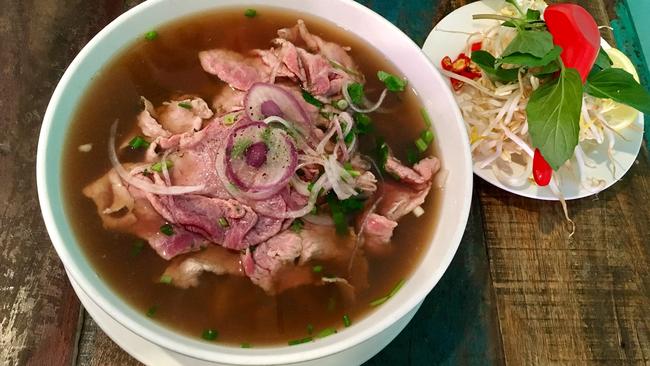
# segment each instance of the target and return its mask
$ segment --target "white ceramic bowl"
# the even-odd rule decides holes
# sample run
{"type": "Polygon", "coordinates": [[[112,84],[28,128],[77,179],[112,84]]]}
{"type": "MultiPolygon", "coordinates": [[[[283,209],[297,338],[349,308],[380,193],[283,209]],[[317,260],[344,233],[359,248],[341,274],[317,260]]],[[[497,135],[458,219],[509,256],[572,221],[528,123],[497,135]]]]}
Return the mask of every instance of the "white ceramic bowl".
{"type": "MultiPolygon", "coordinates": [[[[246,7],[270,6],[298,11],[320,17],[353,32],[379,50],[407,77],[431,115],[443,166],[449,173],[442,196],[441,214],[436,226],[433,240],[421,263],[404,286],[393,298],[370,315],[338,334],[305,345],[257,349],[242,349],[206,343],[177,333],[154,323],[114,294],[99,277],[80,250],[63,209],[60,170],[62,163],[62,146],[77,104],[93,77],[108,60],[147,31],[184,16],[222,7],[242,6],[240,0],[149,0],[123,14],[94,37],[72,62],[56,88],[45,115],[39,141],[37,161],[37,184],[42,213],[53,244],[66,269],[80,290],[114,321],[146,340],[173,352],[218,365],[254,365],[297,364],[301,365],[358,364],[368,359],[392,340],[410,320],[425,297],[437,283],[452,260],[461,239],[469,212],[472,189],[472,169],[468,141],[461,117],[453,98],[443,79],[414,42],[393,25],[372,11],[350,0],[247,0],[246,7]]],[[[105,331],[116,340],[120,335],[106,326],[105,331]]]]}

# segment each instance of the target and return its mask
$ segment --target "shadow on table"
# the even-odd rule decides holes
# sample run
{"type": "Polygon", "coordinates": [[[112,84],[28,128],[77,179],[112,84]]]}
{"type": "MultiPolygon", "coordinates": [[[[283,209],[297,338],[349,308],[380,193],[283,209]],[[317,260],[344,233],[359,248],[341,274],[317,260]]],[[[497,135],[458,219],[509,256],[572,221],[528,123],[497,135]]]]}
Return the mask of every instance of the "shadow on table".
{"type": "Polygon", "coordinates": [[[387,365],[488,365],[499,364],[501,346],[497,328],[496,314],[490,284],[489,270],[478,206],[474,197],[471,214],[463,239],[454,259],[443,277],[426,299],[414,318],[401,334],[379,354],[367,362],[364,366],[387,365]]]}

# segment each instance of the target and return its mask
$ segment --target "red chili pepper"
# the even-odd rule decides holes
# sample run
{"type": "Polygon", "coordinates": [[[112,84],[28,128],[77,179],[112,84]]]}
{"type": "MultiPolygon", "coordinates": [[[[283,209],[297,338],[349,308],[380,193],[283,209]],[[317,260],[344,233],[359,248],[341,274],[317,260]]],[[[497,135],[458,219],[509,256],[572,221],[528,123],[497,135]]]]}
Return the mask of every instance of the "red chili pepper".
{"type": "Polygon", "coordinates": [[[469,62],[467,62],[467,60],[463,58],[460,58],[453,62],[452,66],[453,72],[458,73],[462,72],[463,71],[469,66],[469,62]]]}
{"type": "Polygon", "coordinates": [[[544,158],[539,150],[540,149],[535,149],[533,161],[533,176],[536,183],[540,186],[547,186],[550,182],[553,172],[552,168],[544,158]]]}
{"type": "Polygon", "coordinates": [[[449,56],[445,56],[441,61],[441,65],[442,69],[449,71],[452,71],[452,63],[453,63],[450,57],[449,56]]]}
{"type": "Polygon", "coordinates": [[[544,13],[544,18],[549,31],[553,36],[554,43],[558,46],[562,47],[561,59],[566,67],[575,68],[581,76],[584,83],[596,60],[600,47],[600,35],[597,24],[592,16],[582,7],[575,4],[565,3],[548,5],[544,13]]]}
{"type": "Polygon", "coordinates": [[[451,82],[452,86],[455,91],[459,91],[464,85],[465,83],[456,79],[453,79],[452,77],[451,82]]]}
{"type": "Polygon", "coordinates": [[[476,42],[471,45],[471,51],[477,51],[482,49],[482,42],[480,41],[478,42],[476,42]]]}

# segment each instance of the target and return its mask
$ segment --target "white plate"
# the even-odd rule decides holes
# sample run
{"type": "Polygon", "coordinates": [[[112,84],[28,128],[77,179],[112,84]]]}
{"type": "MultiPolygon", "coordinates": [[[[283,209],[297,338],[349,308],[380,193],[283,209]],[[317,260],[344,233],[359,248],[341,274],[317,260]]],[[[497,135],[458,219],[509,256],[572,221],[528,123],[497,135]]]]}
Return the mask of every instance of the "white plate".
{"type": "MultiPolygon", "coordinates": [[[[592,195],[609,187],[621,179],[634,163],[643,140],[643,115],[639,113],[639,118],[629,127],[620,132],[620,136],[616,136],[613,155],[616,169],[612,169],[612,163],[607,156],[607,150],[604,143],[598,146],[586,143],[580,143],[588,157],[596,163],[594,167],[587,167],[584,171],[585,176],[581,180],[594,179],[604,182],[598,189],[586,189],[575,177],[577,172],[570,171],[566,168],[561,169],[561,184],[560,189],[566,199],[577,199],[592,195]]],[[[473,21],[472,15],[498,12],[506,3],[502,0],[482,0],[464,6],[447,15],[443,20],[436,25],[428,37],[423,47],[423,51],[438,68],[444,56],[456,57],[463,49],[466,43],[467,33],[477,32],[496,24],[496,21],[487,20],[473,21]],[[458,31],[464,33],[452,33],[458,31]]],[[[474,164],[474,173],[490,183],[505,190],[521,196],[545,200],[558,200],[548,187],[540,187],[530,181],[521,187],[515,188],[504,185],[495,176],[489,167],[481,169],[474,164]]],[[[603,39],[602,44],[604,48],[611,48],[603,39]]]]}

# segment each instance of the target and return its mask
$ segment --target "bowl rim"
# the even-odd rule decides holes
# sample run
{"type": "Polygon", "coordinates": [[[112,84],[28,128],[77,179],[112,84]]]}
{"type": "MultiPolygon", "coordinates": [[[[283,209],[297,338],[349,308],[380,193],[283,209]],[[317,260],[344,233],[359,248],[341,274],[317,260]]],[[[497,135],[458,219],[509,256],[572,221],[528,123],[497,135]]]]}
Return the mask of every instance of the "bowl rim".
{"type": "MultiPolygon", "coordinates": [[[[134,316],[133,307],[117,296],[117,305],[92,284],[91,280],[84,275],[80,264],[74,257],[71,248],[80,248],[74,236],[72,244],[66,245],[54,214],[48,183],[46,154],[51,143],[50,138],[54,125],[54,119],[65,91],[70,88],[73,76],[80,68],[82,63],[101,43],[106,36],[120,27],[129,19],[139,15],[151,8],[173,0],[149,0],[138,5],[122,14],[106,26],[85,45],[71,63],[58,83],[49,103],[43,120],[38,143],[36,169],[38,195],[42,214],[50,239],[65,267],[80,286],[109,316],[133,332],[162,347],[191,357],[211,362],[221,362],[246,365],[295,363],[313,360],[342,352],[366,341],[379,334],[422,302],[427,294],[433,289],[449,266],[460,244],[469,215],[473,187],[471,156],[468,143],[458,149],[462,156],[465,176],[462,201],[457,203],[458,210],[456,215],[458,223],[451,236],[452,240],[439,267],[430,273],[430,279],[412,286],[419,286],[412,294],[397,305],[393,302],[394,312],[388,313],[390,307],[385,306],[374,311],[364,318],[367,326],[351,333],[354,326],[345,331],[351,336],[339,337],[335,335],[311,344],[293,347],[285,346],[242,350],[233,347],[201,342],[157,324],[153,325],[140,314],[134,316]]],[[[416,44],[398,28],[380,15],[362,5],[351,0],[330,0],[353,9],[364,17],[372,20],[396,35],[407,47],[415,49],[431,77],[443,86],[443,78],[416,44]]],[[[460,112],[448,88],[443,88],[439,91],[447,100],[461,132],[461,139],[467,140],[460,112]]],[[[282,8],[280,1],[269,3],[262,0],[253,0],[254,5],[282,8]]],[[[165,24],[200,11],[195,11],[165,20],[160,24],[165,24]]],[[[338,24],[334,20],[309,12],[313,16],[318,17],[331,24],[338,24]]],[[[112,292],[109,286],[96,275],[92,280],[107,287],[112,292]]],[[[211,7],[217,9],[224,6],[215,1],[211,7]]],[[[105,59],[101,61],[102,66],[111,59],[105,59]]],[[[83,254],[87,266],[93,268],[83,254]]],[[[413,273],[424,264],[423,259],[413,273]]],[[[63,219],[66,225],[72,230],[67,220],[63,219]]],[[[132,43],[126,41],[125,48],[132,43]]],[[[115,51],[113,55],[119,54],[120,50],[115,51]]],[[[291,8],[297,11],[309,11],[291,8]]]]}

